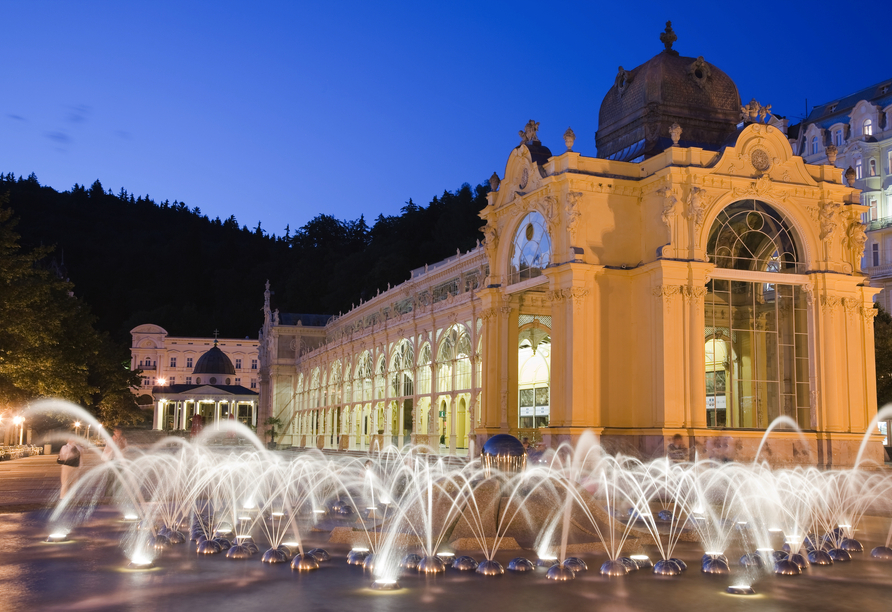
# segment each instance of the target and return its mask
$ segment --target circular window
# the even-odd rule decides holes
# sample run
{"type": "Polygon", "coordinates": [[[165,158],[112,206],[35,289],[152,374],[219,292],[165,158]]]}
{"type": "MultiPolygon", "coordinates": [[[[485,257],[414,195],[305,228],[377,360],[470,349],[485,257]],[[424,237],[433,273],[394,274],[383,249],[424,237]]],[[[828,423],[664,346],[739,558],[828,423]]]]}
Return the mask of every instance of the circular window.
{"type": "Polygon", "coordinates": [[[196,384],[201,384],[201,379],[200,377],[196,379],[196,384]]]}
{"type": "Polygon", "coordinates": [[[746,220],[747,226],[752,230],[760,230],[764,224],[764,220],[761,215],[755,212],[751,212],[747,215],[746,220]]]}
{"type": "Polygon", "coordinates": [[[215,377],[211,377],[209,381],[210,384],[216,384],[217,381],[215,377]]]}
{"type": "Polygon", "coordinates": [[[224,380],[226,385],[230,385],[231,384],[231,380],[232,379],[228,378],[224,380]]]}
{"type": "Polygon", "coordinates": [[[761,149],[754,149],[750,158],[753,166],[757,171],[764,172],[768,170],[771,164],[769,156],[767,152],[761,149]]]}

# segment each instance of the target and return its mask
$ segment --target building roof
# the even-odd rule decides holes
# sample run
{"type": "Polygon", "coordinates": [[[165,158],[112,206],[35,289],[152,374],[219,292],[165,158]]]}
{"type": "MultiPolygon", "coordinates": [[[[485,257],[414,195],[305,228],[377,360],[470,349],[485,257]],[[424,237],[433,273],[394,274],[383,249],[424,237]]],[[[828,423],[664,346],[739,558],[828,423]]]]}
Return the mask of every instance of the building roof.
{"type": "Polygon", "coordinates": [[[672,145],[669,127],[677,122],[682,129],[680,146],[694,146],[710,150],[718,150],[736,132],[741,114],[741,102],[737,87],[728,75],[702,58],[684,57],[672,50],[670,42],[665,50],[631,71],[620,68],[614,83],[603,99],[599,113],[599,127],[596,137],[598,157],[626,161],[657,154],[672,145]]]}
{"type": "Polygon", "coordinates": [[[807,118],[803,121],[803,125],[815,124],[819,127],[826,129],[835,124],[840,123],[848,124],[851,112],[860,100],[866,100],[882,108],[892,104],[892,77],[838,99],[814,106],[807,118]]]}
{"type": "Polygon", "coordinates": [[[237,396],[259,396],[258,392],[239,385],[196,384],[173,384],[175,385],[158,386],[154,386],[152,390],[152,395],[157,397],[167,395],[183,394],[202,389],[212,389],[218,392],[225,394],[237,396]]]}
{"type": "Polygon", "coordinates": [[[324,327],[331,318],[331,315],[310,314],[288,313],[279,313],[279,322],[283,325],[296,325],[320,327],[324,327]]]}
{"type": "Polygon", "coordinates": [[[217,345],[215,340],[214,346],[202,355],[196,362],[193,374],[208,374],[235,375],[236,371],[230,359],[217,345]]]}

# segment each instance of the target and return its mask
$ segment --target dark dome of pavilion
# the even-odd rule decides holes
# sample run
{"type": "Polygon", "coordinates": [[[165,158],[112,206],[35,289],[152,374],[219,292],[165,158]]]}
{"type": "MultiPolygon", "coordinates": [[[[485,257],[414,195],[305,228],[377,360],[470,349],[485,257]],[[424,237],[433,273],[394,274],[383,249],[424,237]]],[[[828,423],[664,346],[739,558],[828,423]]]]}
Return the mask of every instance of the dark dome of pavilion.
{"type": "Polygon", "coordinates": [[[599,113],[599,127],[596,137],[598,157],[628,161],[641,157],[650,157],[673,145],[669,129],[676,122],[681,128],[680,146],[719,150],[736,131],[741,115],[741,101],[736,85],[725,73],[702,58],[683,57],[670,48],[676,38],[669,23],[661,37],[667,49],[631,71],[620,68],[614,84],[603,99],[599,113]]]}
{"type": "Polygon", "coordinates": [[[235,370],[231,361],[225,353],[215,345],[199,358],[194,367],[193,374],[216,374],[235,375],[235,370]]]}

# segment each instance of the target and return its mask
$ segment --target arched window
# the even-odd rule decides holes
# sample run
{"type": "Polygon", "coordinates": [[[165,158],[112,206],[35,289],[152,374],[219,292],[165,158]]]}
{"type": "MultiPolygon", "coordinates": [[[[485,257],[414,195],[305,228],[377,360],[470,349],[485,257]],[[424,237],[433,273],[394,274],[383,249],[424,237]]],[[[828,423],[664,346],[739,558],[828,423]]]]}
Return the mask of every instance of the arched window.
{"type": "Polygon", "coordinates": [[[870,119],[865,119],[862,125],[862,132],[863,136],[871,136],[873,131],[872,120],[870,119]]]}
{"type": "Polygon", "coordinates": [[[817,154],[818,152],[818,138],[813,136],[812,141],[812,154],[817,154]]]}
{"type": "Polygon", "coordinates": [[[544,217],[539,212],[532,212],[525,216],[519,225],[513,241],[508,270],[509,285],[540,276],[542,272],[551,262],[552,245],[544,217]]]}
{"type": "Polygon", "coordinates": [[[877,175],[877,166],[876,159],[872,158],[868,160],[868,176],[872,177],[877,175]]]}
{"type": "Polygon", "coordinates": [[[855,168],[856,180],[859,180],[863,178],[863,161],[859,156],[855,161],[855,168]]]}
{"type": "Polygon", "coordinates": [[[732,204],[720,212],[713,225],[707,244],[707,256],[717,267],[752,271],[797,273],[805,270],[800,263],[791,225],[783,215],[766,204],[756,200],[746,200],[732,204]]]}
{"type": "Polygon", "coordinates": [[[707,245],[708,256],[716,266],[708,283],[704,307],[707,426],[766,429],[778,416],[788,416],[804,428],[811,428],[809,344],[809,307],[802,277],[786,276],[806,271],[797,235],[788,219],[780,212],[760,201],[748,200],[732,204],[722,211],[713,223],[707,245]],[[734,273],[723,275],[722,269],[734,269],[734,273]]]}

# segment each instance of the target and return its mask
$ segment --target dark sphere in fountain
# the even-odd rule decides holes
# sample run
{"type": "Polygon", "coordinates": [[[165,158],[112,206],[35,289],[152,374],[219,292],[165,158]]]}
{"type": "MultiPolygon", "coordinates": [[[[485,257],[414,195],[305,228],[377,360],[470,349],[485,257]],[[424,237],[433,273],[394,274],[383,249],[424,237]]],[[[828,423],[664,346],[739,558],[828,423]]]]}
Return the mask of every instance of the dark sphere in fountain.
{"type": "Polygon", "coordinates": [[[618,560],[625,565],[629,572],[636,571],[639,569],[638,563],[630,557],[619,557],[618,560]]]}
{"type": "Polygon", "coordinates": [[[662,576],[679,576],[683,571],[675,561],[671,559],[662,559],[653,565],[653,573],[662,576]]]}
{"type": "Polygon", "coordinates": [[[220,545],[221,550],[228,550],[234,544],[229,539],[221,537],[212,540],[216,542],[220,545]]]}
{"type": "Polygon", "coordinates": [[[801,554],[796,553],[794,554],[790,554],[787,559],[792,562],[799,566],[800,570],[805,570],[810,566],[809,562],[807,558],[801,554]]]}
{"type": "Polygon", "coordinates": [[[454,561],[454,553],[448,552],[438,552],[437,557],[441,559],[446,567],[451,567],[454,561]]]}
{"type": "Polygon", "coordinates": [[[550,567],[557,564],[559,565],[561,563],[554,557],[540,557],[537,561],[537,565],[541,567],[550,567]]]}
{"type": "Polygon", "coordinates": [[[194,540],[197,545],[209,540],[209,539],[204,533],[200,533],[194,540]]]}
{"type": "Polygon", "coordinates": [[[226,559],[241,560],[249,559],[252,555],[250,549],[246,546],[237,544],[229,548],[226,554],[226,559]]]}
{"type": "Polygon", "coordinates": [[[412,570],[417,570],[418,564],[422,557],[419,554],[409,553],[402,558],[399,565],[401,569],[412,570]]]}
{"type": "Polygon", "coordinates": [[[852,538],[844,538],[841,542],[839,548],[840,548],[850,553],[859,553],[864,551],[863,546],[859,540],[852,538]]]}
{"type": "Polygon", "coordinates": [[[892,560],[892,548],[885,546],[878,546],[871,550],[871,557],[881,560],[892,560]]]}
{"type": "Polygon", "coordinates": [[[833,560],[829,553],[823,550],[811,550],[807,555],[807,559],[812,565],[825,566],[833,565],[833,560]]]}
{"type": "Polygon", "coordinates": [[[484,466],[488,469],[494,468],[507,472],[518,472],[522,470],[525,464],[526,451],[519,439],[509,434],[496,434],[486,441],[482,449],[482,457],[484,466]]]}
{"type": "Polygon", "coordinates": [[[686,563],[682,560],[678,558],[670,558],[669,560],[675,563],[679,568],[682,572],[686,571],[688,568],[686,563]]]}
{"type": "Polygon", "coordinates": [[[291,560],[295,554],[292,550],[290,546],[283,544],[281,544],[275,548],[285,555],[286,560],[291,560]]]}
{"type": "Polygon", "coordinates": [[[452,565],[453,569],[460,571],[476,571],[478,564],[476,560],[469,556],[459,556],[454,561],[452,565]]]}
{"type": "Polygon", "coordinates": [[[627,566],[617,559],[607,561],[600,567],[600,573],[607,576],[616,577],[625,576],[628,572],[627,566]]]}
{"type": "Polygon", "coordinates": [[[319,563],[315,556],[309,553],[299,554],[295,555],[291,563],[291,569],[299,571],[311,571],[319,569],[319,563]]]}
{"type": "Polygon", "coordinates": [[[365,558],[371,553],[366,549],[353,549],[348,553],[347,558],[347,563],[350,565],[363,565],[365,558]]]}
{"type": "Polygon", "coordinates": [[[205,540],[200,542],[197,546],[197,554],[204,555],[217,554],[221,552],[220,546],[215,540],[205,540]]]}
{"type": "Polygon", "coordinates": [[[372,573],[374,572],[376,560],[376,556],[373,552],[365,557],[363,564],[363,570],[372,573]]]}
{"type": "Polygon", "coordinates": [[[175,530],[169,530],[166,536],[168,540],[171,545],[184,543],[186,539],[183,533],[179,531],[175,530]]]}
{"type": "Polygon", "coordinates": [[[166,536],[159,534],[152,538],[151,543],[152,547],[157,550],[162,550],[167,548],[171,545],[169,540],[166,536]]]}
{"type": "Polygon", "coordinates": [[[546,574],[546,579],[557,581],[567,581],[575,579],[575,573],[570,569],[558,563],[554,563],[548,570],[546,574]]]}
{"type": "Polygon", "coordinates": [[[760,568],[764,567],[764,560],[762,556],[758,553],[747,553],[742,556],[739,561],[739,565],[746,567],[753,567],[760,568]]]}
{"type": "Polygon", "coordinates": [[[507,569],[516,572],[525,572],[534,571],[536,567],[534,563],[528,559],[523,557],[517,557],[508,562],[507,569]]]}
{"type": "Polygon", "coordinates": [[[724,559],[724,555],[716,555],[701,563],[701,569],[702,573],[712,575],[726,575],[730,573],[730,569],[727,560],[724,559]]]}
{"type": "Polygon", "coordinates": [[[417,569],[420,573],[433,574],[445,572],[445,564],[442,559],[434,555],[429,556],[425,556],[418,562],[417,569]]]}
{"type": "Polygon", "coordinates": [[[577,557],[567,557],[562,564],[572,570],[576,573],[583,572],[588,570],[587,564],[581,559],[577,557]]]}
{"type": "Polygon", "coordinates": [[[504,574],[504,569],[501,564],[494,560],[488,559],[479,563],[479,564],[475,572],[487,576],[498,576],[504,574]]]}
{"type": "Polygon", "coordinates": [[[653,563],[647,555],[640,554],[638,555],[633,555],[630,557],[636,564],[638,569],[645,569],[653,567],[653,563]]]}
{"type": "Polygon", "coordinates": [[[321,548],[314,548],[307,552],[314,556],[320,563],[329,561],[331,558],[330,554],[325,550],[321,548]]]}
{"type": "Polygon", "coordinates": [[[242,545],[249,549],[252,555],[255,554],[259,553],[259,548],[256,543],[255,543],[251,540],[247,541],[242,545]]]}
{"type": "Polygon", "coordinates": [[[851,554],[847,551],[840,548],[835,548],[828,551],[830,558],[835,562],[848,562],[852,560],[851,554]]]}
{"type": "Polygon", "coordinates": [[[672,521],[673,517],[673,513],[668,510],[662,510],[657,513],[659,520],[668,522],[672,521]]]}
{"type": "Polygon", "coordinates": [[[786,560],[789,554],[781,550],[776,550],[771,553],[772,558],[776,562],[786,560]]]}
{"type": "Polygon", "coordinates": [[[288,560],[287,556],[282,551],[277,548],[271,548],[263,553],[261,560],[264,563],[274,564],[281,563],[286,563],[288,560]]]}
{"type": "Polygon", "coordinates": [[[798,564],[787,559],[775,562],[774,569],[774,573],[780,575],[795,576],[801,574],[801,569],[798,564]]]}
{"type": "Polygon", "coordinates": [[[718,559],[728,564],[728,559],[724,554],[720,553],[705,553],[701,558],[701,566],[710,560],[714,559],[718,559]]]}

